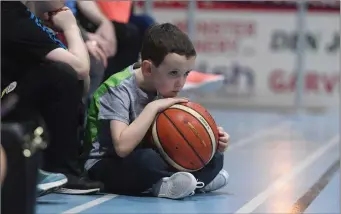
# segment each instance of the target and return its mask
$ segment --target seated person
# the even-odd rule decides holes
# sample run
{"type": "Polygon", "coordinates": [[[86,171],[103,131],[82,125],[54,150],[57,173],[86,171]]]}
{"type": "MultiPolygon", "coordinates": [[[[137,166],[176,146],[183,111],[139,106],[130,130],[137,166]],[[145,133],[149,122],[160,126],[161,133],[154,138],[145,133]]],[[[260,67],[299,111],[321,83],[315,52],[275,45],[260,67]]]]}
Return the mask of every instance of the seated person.
{"type": "Polygon", "coordinates": [[[176,103],[188,101],[185,99],[175,98],[184,85],[188,74],[192,70],[196,57],[196,52],[188,36],[171,24],[167,23],[150,27],[144,38],[141,54],[142,62],[128,67],[122,71],[112,76],[103,83],[95,93],[89,109],[86,137],[85,142],[84,153],[90,155],[89,159],[84,164],[90,178],[103,182],[105,191],[118,194],[139,194],[150,189],[154,196],[177,199],[192,195],[198,186],[204,187],[200,191],[207,192],[219,189],[227,184],[228,174],[223,168],[223,151],[228,147],[229,135],[219,126],[219,150],[214,156],[209,164],[201,170],[193,173],[183,172],[174,172],[155,150],[145,147],[141,142],[154,120],[157,113],[176,103]],[[100,158],[92,160],[95,156],[100,158]]]}
{"type": "MultiPolygon", "coordinates": [[[[1,16],[5,20],[2,24],[1,40],[2,44],[1,67],[2,89],[15,82],[11,93],[17,93],[19,100],[15,109],[3,117],[3,121],[13,121],[17,122],[31,120],[36,120],[41,117],[46,125],[49,137],[49,144],[44,153],[42,169],[51,172],[64,173],[68,181],[65,187],[74,190],[78,190],[84,193],[98,191],[101,186],[99,182],[90,181],[82,175],[78,160],[80,143],[77,131],[79,118],[79,105],[83,93],[89,84],[89,57],[84,42],[80,36],[76,21],[71,11],[66,9],[58,12],[50,17],[54,27],[64,32],[68,44],[68,48],[60,41],[56,37],[54,33],[41,23],[37,17],[48,11],[55,11],[63,6],[59,2],[1,2],[1,16]],[[27,6],[31,7],[30,11],[27,6]]],[[[49,173],[41,173],[42,177],[40,181],[44,182],[48,180],[49,173]]]]}

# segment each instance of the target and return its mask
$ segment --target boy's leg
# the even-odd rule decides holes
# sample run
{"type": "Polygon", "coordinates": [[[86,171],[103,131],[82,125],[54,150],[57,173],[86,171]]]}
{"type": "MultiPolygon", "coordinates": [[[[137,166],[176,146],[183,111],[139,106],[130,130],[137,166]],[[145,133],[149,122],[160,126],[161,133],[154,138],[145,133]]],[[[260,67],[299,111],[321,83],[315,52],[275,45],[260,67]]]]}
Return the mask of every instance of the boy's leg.
{"type": "Polygon", "coordinates": [[[106,191],[118,194],[139,194],[152,188],[152,192],[155,196],[162,197],[173,198],[173,199],[185,197],[189,195],[195,190],[197,183],[194,177],[189,173],[184,172],[176,173],[172,172],[169,167],[157,152],[151,149],[140,149],[135,151],[125,158],[123,159],[104,159],[95,164],[89,171],[89,177],[95,180],[99,180],[104,183],[104,188],[106,191]]]}
{"type": "Polygon", "coordinates": [[[209,164],[202,169],[196,172],[192,173],[199,181],[204,182],[205,186],[202,190],[207,191],[205,192],[212,191],[213,191],[221,188],[226,185],[228,180],[228,176],[227,172],[223,169],[224,158],[224,154],[219,152],[217,152],[212,159],[209,164]]]}
{"type": "Polygon", "coordinates": [[[90,178],[104,182],[104,189],[109,192],[125,194],[138,194],[149,189],[154,184],[164,177],[168,177],[173,174],[167,170],[169,167],[155,151],[151,149],[140,149],[133,152],[128,156],[123,159],[104,159],[95,164],[89,171],[90,178]]]}

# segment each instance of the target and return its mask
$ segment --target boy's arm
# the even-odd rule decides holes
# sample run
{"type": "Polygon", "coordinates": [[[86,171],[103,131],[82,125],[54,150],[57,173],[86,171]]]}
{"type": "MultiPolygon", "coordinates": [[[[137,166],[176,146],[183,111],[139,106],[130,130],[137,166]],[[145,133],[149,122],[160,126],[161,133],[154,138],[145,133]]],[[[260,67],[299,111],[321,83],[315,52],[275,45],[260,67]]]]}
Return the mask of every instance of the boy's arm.
{"type": "Polygon", "coordinates": [[[111,135],[113,140],[113,144],[117,155],[121,157],[125,157],[131,153],[142,140],[153,122],[155,117],[157,113],[157,109],[153,108],[152,106],[148,104],[138,117],[128,126],[126,123],[116,120],[111,120],[110,125],[111,135]]]}
{"type": "Polygon", "coordinates": [[[117,155],[121,157],[125,157],[131,153],[142,140],[153,122],[157,113],[179,102],[187,102],[187,100],[180,98],[169,98],[157,100],[149,103],[135,120],[131,123],[129,115],[130,115],[130,109],[131,99],[125,87],[118,86],[114,88],[110,88],[107,93],[99,97],[99,111],[98,120],[106,121],[110,121],[110,132],[114,149],[115,149],[117,155]]]}
{"type": "Polygon", "coordinates": [[[152,105],[148,104],[138,117],[131,124],[130,114],[131,96],[130,98],[129,93],[125,86],[118,86],[113,88],[109,88],[107,92],[98,98],[99,110],[98,119],[101,124],[111,125],[106,130],[109,128],[113,145],[117,155],[121,157],[127,156],[142,140],[153,121],[157,112],[152,105]]]}

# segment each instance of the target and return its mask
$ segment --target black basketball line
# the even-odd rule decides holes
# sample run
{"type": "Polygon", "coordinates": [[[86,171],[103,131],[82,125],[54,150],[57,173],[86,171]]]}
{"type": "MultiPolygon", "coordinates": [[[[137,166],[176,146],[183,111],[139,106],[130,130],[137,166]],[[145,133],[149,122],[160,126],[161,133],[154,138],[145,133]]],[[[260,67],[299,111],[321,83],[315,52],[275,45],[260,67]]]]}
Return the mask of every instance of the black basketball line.
{"type": "Polygon", "coordinates": [[[167,114],[163,112],[163,113],[170,122],[182,137],[185,141],[190,147],[192,150],[196,155],[202,163],[204,167],[206,165],[205,161],[203,159],[197,152],[193,147],[191,144],[186,138],[182,132],[178,129],[170,118],[167,114]]]}
{"type": "MultiPolygon", "coordinates": [[[[173,121],[170,121],[166,114],[163,113],[163,112],[159,114],[158,118],[160,115],[160,114],[164,114],[167,120],[169,120],[173,126],[177,129],[172,122],[173,121]]],[[[157,136],[159,136],[158,128],[158,124],[156,121],[156,128],[157,136]]],[[[162,140],[159,139],[159,143],[160,142],[162,148],[163,148],[163,144],[162,140]]],[[[179,163],[172,159],[174,162],[184,168],[184,167],[179,164],[179,163]]],[[[199,159],[201,162],[200,156],[199,159]]],[[[184,140],[188,143],[186,140],[186,139],[184,140]]],[[[193,169],[192,167],[191,170],[193,169]]]]}
{"type": "MultiPolygon", "coordinates": [[[[204,129],[209,137],[211,145],[212,147],[212,144],[216,143],[216,141],[212,127],[211,128],[214,138],[215,142],[211,142],[211,137],[205,126],[203,125],[199,119],[196,119],[200,122],[199,123],[204,129]]],[[[207,122],[207,121],[203,115],[191,108],[187,106],[184,106],[191,109],[197,113],[203,118],[204,118],[209,126],[211,125],[207,122]]],[[[177,108],[173,108],[179,110],[180,110],[194,117],[193,115],[186,111],[182,109],[177,108]]],[[[213,150],[213,146],[212,148],[212,152],[216,152],[214,151],[213,150]]],[[[212,119],[213,121],[213,118],[212,119]]]]}
{"type": "MultiPolygon", "coordinates": [[[[191,107],[183,105],[184,106],[191,109],[201,116],[201,117],[205,119],[209,126],[210,126],[213,133],[215,141],[217,141],[213,143],[217,143],[218,139],[215,138],[216,136],[214,134],[213,129],[210,125],[206,119],[200,112],[196,111],[191,107]]],[[[208,116],[210,116],[210,117],[214,123],[215,126],[216,124],[216,123],[214,119],[210,113],[206,110],[208,116]]],[[[207,132],[206,128],[205,129],[207,132]]]]}

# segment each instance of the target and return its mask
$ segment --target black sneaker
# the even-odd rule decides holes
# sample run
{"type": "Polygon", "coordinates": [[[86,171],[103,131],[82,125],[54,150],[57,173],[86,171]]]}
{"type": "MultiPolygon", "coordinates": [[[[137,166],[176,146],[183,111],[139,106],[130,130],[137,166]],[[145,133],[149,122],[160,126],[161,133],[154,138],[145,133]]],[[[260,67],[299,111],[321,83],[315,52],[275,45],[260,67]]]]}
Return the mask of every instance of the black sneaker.
{"type": "Polygon", "coordinates": [[[101,182],[93,181],[88,178],[85,176],[77,176],[69,174],[65,174],[68,180],[67,184],[64,187],[57,190],[56,193],[69,194],[81,195],[90,194],[94,194],[98,193],[102,188],[103,190],[103,185],[101,182]]]}

